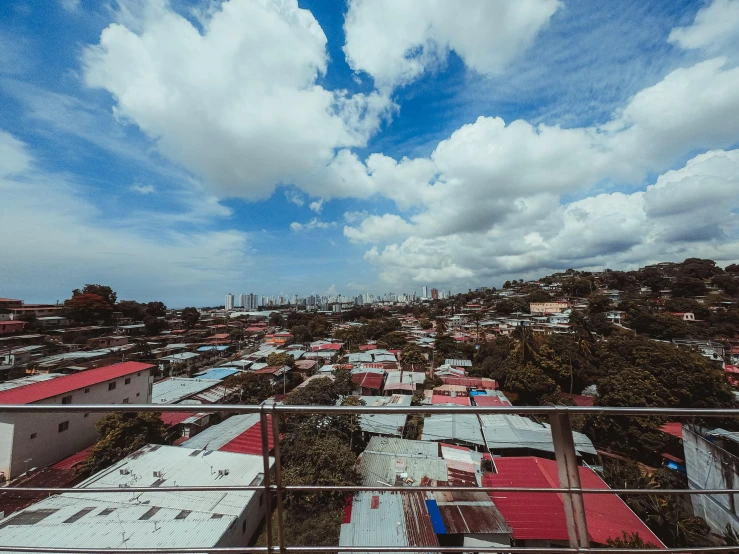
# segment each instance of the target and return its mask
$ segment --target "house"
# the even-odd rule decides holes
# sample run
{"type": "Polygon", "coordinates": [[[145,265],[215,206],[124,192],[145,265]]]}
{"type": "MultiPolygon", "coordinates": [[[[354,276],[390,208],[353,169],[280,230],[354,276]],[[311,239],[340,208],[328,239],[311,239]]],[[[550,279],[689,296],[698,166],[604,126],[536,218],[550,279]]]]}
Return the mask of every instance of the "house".
{"type": "Polygon", "coordinates": [[[678,318],[683,320],[684,321],[696,321],[694,313],[690,312],[669,312],[669,315],[671,315],[678,318]]]}
{"type": "MultiPolygon", "coordinates": [[[[512,530],[512,534],[516,546],[530,547],[568,546],[568,535],[563,501],[561,495],[525,492],[507,493],[490,492],[489,496],[512,530]]],[[[623,531],[628,534],[637,533],[645,543],[649,543],[659,548],[666,548],[652,532],[628,507],[616,494],[584,494],[586,520],[590,541],[604,547],[609,539],[621,538],[623,531]]],[[[509,458],[494,458],[496,473],[484,473],[483,486],[498,487],[556,488],[560,483],[556,461],[534,457],[513,457],[509,458]]],[[[578,467],[582,487],[592,489],[609,489],[608,485],[590,468],[578,467]]]]}
{"type": "MultiPolygon", "coordinates": [[[[5,479],[12,478],[33,467],[45,467],[90,446],[97,440],[98,434],[95,424],[105,414],[84,412],[62,413],[51,412],[29,415],[21,413],[0,413],[0,472],[5,479]]],[[[151,370],[153,365],[135,362],[126,362],[51,378],[47,376],[30,377],[0,384],[0,404],[118,404],[151,402],[151,370]]]]}
{"type": "Polygon", "coordinates": [[[421,372],[396,371],[388,373],[385,383],[384,388],[385,393],[393,394],[396,393],[400,394],[411,393],[422,388],[426,377],[425,373],[421,372]]]}
{"type": "Polygon", "coordinates": [[[352,374],[352,381],[360,390],[360,394],[363,396],[375,396],[379,395],[382,389],[384,378],[384,372],[361,372],[352,374]]]}
{"type": "Polygon", "coordinates": [[[111,335],[112,336],[107,336],[89,339],[88,338],[87,345],[88,347],[97,349],[100,348],[105,348],[125,345],[129,343],[129,340],[127,336],[111,335]]]}
{"type": "Polygon", "coordinates": [[[529,304],[529,312],[534,315],[555,314],[561,313],[570,308],[569,304],[566,302],[533,302],[529,304]]]}
{"type": "MultiPolygon", "coordinates": [[[[407,414],[403,413],[373,413],[360,415],[360,429],[367,435],[377,435],[402,437],[405,427],[407,419],[407,414]]],[[[386,406],[390,407],[401,406],[410,406],[412,398],[410,395],[396,394],[395,395],[382,397],[376,396],[360,396],[360,399],[364,402],[366,406],[386,406]]]]}
{"type": "MultiPolygon", "coordinates": [[[[682,425],[682,436],[688,485],[691,490],[712,489],[734,489],[739,481],[739,433],[726,431],[720,428],[712,429],[691,425],[682,425]]],[[[722,535],[728,525],[735,529],[739,529],[739,516],[737,512],[737,495],[697,494],[690,496],[695,513],[703,517],[715,533],[722,535]]]]}
{"type": "MultiPolygon", "coordinates": [[[[148,445],[76,486],[80,489],[120,488],[122,492],[80,493],[69,492],[52,496],[0,521],[0,545],[16,547],[47,548],[87,548],[101,551],[122,546],[132,549],[155,548],[202,548],[247,546],[264,518],[265,509],[261,490],[193,491],[180,493],[160,492],[155,488],[160,485],[195,486],[204,487],[221,485],[254,486],[264,482],[264,467],[262,457],[225,452],[197,450],[172,446],[148,445]],[[152,488],[144,493],[131,494],[124,489],[133,485],[152,488]]],[[[270,469],[275,462],[270,458],[270,469]]]]}
{"type": "Polygon", "coordinates": [[[154,383],[152,387],[151,404],[195,404],[223,402],[227,402],[235,398],[235,390],[217,379],[208,379],[177,377],[170,377],[154,383]]]}
{"type": "MultiPolygon", "coordinates": [[[[212,426],[180,445],[181,447],[186,448],[256,455],[261,456],[262,452],[261,424],[259,414],[242,414],[233,416],[216,425],[212,426]]],[[[274,443],[271,422],[271,415],[267,415],[268,425],[268,447],[271,453],[274,443]]]]}
{"type": "Polygon", "coordinates": [[[69,318],[62,316],[49,316],[37,318],[36,322],[40,327],[45,329],[52,328],[65,327],[69,325],[69,318]]]}
{"type": "Polygon", "coordinates": [[[25,325],[25,321],[19,320],[5,320],[0,322],[0,335],[6,335],[15,333],[23,331],[25,325]]]}

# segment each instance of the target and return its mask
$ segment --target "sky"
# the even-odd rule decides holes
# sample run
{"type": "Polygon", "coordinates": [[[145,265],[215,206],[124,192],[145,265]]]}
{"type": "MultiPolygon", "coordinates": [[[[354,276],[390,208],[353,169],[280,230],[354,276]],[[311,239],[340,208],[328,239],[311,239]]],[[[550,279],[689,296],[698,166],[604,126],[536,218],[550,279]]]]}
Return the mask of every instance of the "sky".
{"type": "Polygon", "coordinates": [[[739,0],[591,2],[587,0],[350,0],[346,1],[246,0],[5,0],[0,11],[0,295],[36,303],[62,301],[87,282],[111,285],[121,299],[160,300],[173,307],[222,304],[226,292],[284,295],[421,292],[423,286],[459,291],[501,284],[509,278],[536,278],[562,269],[634,269],[650,263],[698,256],[726,265],[739,260],[739,0]]]}

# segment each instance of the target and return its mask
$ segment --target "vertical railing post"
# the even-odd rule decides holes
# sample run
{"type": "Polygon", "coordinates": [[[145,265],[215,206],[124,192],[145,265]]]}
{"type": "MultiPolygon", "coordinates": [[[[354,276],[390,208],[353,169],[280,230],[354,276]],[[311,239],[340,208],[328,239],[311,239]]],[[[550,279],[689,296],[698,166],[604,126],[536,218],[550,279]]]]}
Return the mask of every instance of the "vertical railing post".
{"type": "Polygon", "coordinates": [[[260,408],[260,425],[261,433],[264,480],[265,510],[265,517],[266,539],[269,554],[271,554],[273,545],[272,526],[272,510],[271,487],[271,471],[269,461],[269,450],[268,439],[269,435],[267,417],[264,403],[260,408]]]}
{"type": "Polygon", "coordinates": [[[281,465],[280,435],[279,414],[275,413],[274,408],[275,404],[273,407],[271,420],[273,436],[274,453],[275,461],[275,474],[278,526],[278,542],[280,554],[284,554],[284,531],[283,508],[282,470],[281,465]]]}
{"type": "Polygon", "coordinates": [[[569,539],[570,548],[590,548],[585,511],[579,473],[576,451],[568,412],[564,410],[551,415],[551,427],[560,484],[560,488],[566,488],[570,490],[563,494],[563,499],[569,539]]]}

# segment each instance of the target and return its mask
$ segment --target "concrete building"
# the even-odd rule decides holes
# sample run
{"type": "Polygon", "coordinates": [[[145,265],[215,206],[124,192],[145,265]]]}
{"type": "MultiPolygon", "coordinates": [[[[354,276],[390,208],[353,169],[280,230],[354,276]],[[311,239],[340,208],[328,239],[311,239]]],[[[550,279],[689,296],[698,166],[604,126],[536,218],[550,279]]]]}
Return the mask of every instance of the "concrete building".
{"type": "MultiPolygon", "coordinates": [[[[57,462],[93,444],[98,436],[95,424],[105,414],[76,412],[72,413],[0,413],[0,478],[10,479],[29,469],[44,467],[57,462]]],[[[12,386],[14,382],[4,383],[0,391],[0,404],[107,404],[150,403],[152,381],[150,370],[155,366],[137,362],[126,362],[79,372],[75,374],[43,379],[28,379],[20,386],[12,386]]]]}
{"type": "MultiPolygon", "coordinates": [[[[682,425],[682,437],[689,488],[694,490],[709,489],[730,489],[739,487],[739,433],[727,431],[723,429],[706,429],[695,426],[682,425]]],[[[739,530],[739,491],[734,495],[690,495],[695,515],[703,517],[715,533],[723,534],[728,524],[735,530],[739,530]]]]}
{"type": "Polygon", "coordinates": [[[50,497],[0,521],[0,545],[16,547],[87,548],[102,551],[109,548],[201,548],[246,546],[264,517],[263,491],[193,491],[180,493],[160,492],[155,488],[143,494],[125,493],[125,487],[136,486],[148,487],[173,486],[261,485],[264,479],[262,458],[258,456],[157,445],[148,445],[76,486],[81,489],[122,488],[121,492],[105,493],[66,493],[50,497]]]}
{"type": "Polygon", "coordinates": [[[427,299],[428,297],[428,288],[427,286],[423,286],[422,289],[422,297],[423,299],[427,299]]]}
{"type": "Polygon", "coordinates": [[[225,310],[233,310],[234,308],[234,296],[232,293],[228,293],[225,298],[225,310]]]}
{"type": "Polygon", "coordinates": [[[247,299],[247,295],[243,293],[241,293],[238,298],[238,302],[236,305],[237,307],[246,308],[248,309],[246,305],[247,299]]]}
{"type": "Polygon", "coordinates": [[[529,306],[531,315],[537,315],[561,313],[570,308],[566,302],[532,302],[529,306]]]}

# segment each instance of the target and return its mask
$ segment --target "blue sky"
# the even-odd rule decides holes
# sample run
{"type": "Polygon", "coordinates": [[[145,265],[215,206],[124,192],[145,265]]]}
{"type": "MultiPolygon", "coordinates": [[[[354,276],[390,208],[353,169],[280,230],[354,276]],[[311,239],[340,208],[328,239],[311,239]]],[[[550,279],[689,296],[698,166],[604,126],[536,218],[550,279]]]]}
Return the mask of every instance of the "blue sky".
{"type": "Polygon", "coordinates": [[[629,269],[658,260],[702,256],[729,264],[739,253],[739,96],[739,0],[594,3],[574,0],[467,1],[353,0],[348,2],[136,0],[104,3],[85,0],[9,0],[0,7],[0,210],[7,230],[0,241],[0,295],[34,301],[61,301],[86,282],[111,284],[123,299],[162,300],[173,306],[219,304],[226,292],[269,294],[419,292],[424,285],[457,291],[571,267],[629,269]]]}

